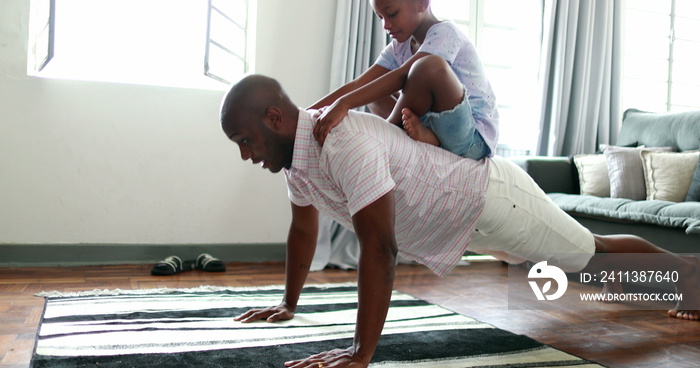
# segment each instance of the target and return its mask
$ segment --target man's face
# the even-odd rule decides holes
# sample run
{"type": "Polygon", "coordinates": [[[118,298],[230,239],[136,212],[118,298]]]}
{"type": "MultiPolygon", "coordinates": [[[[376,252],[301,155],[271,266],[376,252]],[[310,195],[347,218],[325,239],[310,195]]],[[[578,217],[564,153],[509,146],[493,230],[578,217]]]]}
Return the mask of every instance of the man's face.
{"type": "Polygon", "coordinates": [[[405,42],[412,36],[420,24],[421,20],[420,5],[418,1],[414,0],[372,0],[373,9],[381,21],[382,20],[384,29],[388,32],[390,36],[398,42],[405,42]]]}
{"type": "MultiPolygon", "coordinates": [[[[263,121],[257,121],[253,118],[241,118],[234,121],[234,119],[224,122],[223,127],[225,133],[232,141],[238,145],[241,153],[241,158],[245,161],[250,159],[255,164],[259,164],[262,168],[270,170],[273,173],[277,173],[283,168],[287,168],[291,167],[293,144],[293,139],[290,140],[274,131],[263,121]]],[[[269,119],[267,116],[262,119],[269,119]]]]}

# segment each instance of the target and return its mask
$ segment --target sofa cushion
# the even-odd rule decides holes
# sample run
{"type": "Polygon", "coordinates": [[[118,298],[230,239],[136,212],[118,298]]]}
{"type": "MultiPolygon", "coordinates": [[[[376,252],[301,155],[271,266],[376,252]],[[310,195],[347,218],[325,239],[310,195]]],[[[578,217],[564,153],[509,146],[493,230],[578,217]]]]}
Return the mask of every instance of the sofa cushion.
{"type": "Polygon", "coordinates": [[[629,109],[624,112],[622,127],[616,140],[616,145],[623,146],[635,143],[649,147],[673,147],[675,151],[685,151],[698,149],[698,139],[700,139],[700,110],[684,112],[668,113],[656,113],[646,112],[635,109],[629,109]]]}
{"type": "Polygon", "coordinates": [[[686,233],[700,235],[700,202],[682,202],[678,203],[658,200],[638,201],[622,198],[604,198],[593,196],[556,193],[549,193],[550,197],[560,208],[566,212],[625,222],[637,222],[664,226],[684,228],[686,233]]]}
{"type": "Polygon", "coordinates": [[[647,148],[643,146],[637,147],[624,147],[608,145],[601,145],[601,149],[604,153],[607,163],[608,173],[610,184],[610,197],[615,198],[627,198],[637,200],[644,200],[647,196],[644,174],[641,157],[641,150],[648,150],[669,152],[673,151],[671,147],[661,147],[647,148]]]}
{"type": "Polygon", "coordinates": [[[610,184],[606,159],[603,154],[584,154],[574,156],[573,160],[578,172],[580,188],[580,193],[586,195],[590,195],[602,197],[610,197],[610,184]]]}
{"type": "Polygon", "coordinates": [[[700,159],[694,173],[690,187],[688,193],[686,197],[686,201],[700,201],[700,159]]]}
{"type": "Polygon", "coordinates": [[[654,200],[654,199],[678,202],[684,201],[689,190],[693,175],[698,164],[700,152],[695,151],[676,153],[660,152],[642,151],[641,155],[642,159],[647,192],[647,200],[654,200]]]}

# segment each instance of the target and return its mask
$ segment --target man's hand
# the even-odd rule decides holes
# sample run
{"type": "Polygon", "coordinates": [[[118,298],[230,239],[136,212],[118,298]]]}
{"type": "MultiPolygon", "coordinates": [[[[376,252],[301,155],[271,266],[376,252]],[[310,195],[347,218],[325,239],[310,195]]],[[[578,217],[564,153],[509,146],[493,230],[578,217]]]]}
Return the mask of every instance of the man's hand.
{"type": "Polygon", "coordinates": [[[276,322],[282,320],[291,320],[294,316],[293,309],[285,303],[283,303],[277,306],[260,309],[252,309],[234,318],[235,321],[239,321],[245,323],[252,322],[257,320],[264,319],[268,322],[276,322]]]}
{"type": "Polygon", "coordinates": [[[337,368],[367,368],[371,357],[365,361],[356,354],[355,349],[351,347],[346,349],[336,349],[311,356],[305,359],[286,362],[284,366],[292,368],[316,368],[320,367],[337,368]]]}
{"type": "Polygon", "coordinates": [[[323,145],[328,134],[332,128],[336,126],[347,116],[349,108],[343,103],[342,99],[338,99],[330,106],[321,110],[321,114],[314,127],[313,133],[315,138],[320,145],[323,145]]]}

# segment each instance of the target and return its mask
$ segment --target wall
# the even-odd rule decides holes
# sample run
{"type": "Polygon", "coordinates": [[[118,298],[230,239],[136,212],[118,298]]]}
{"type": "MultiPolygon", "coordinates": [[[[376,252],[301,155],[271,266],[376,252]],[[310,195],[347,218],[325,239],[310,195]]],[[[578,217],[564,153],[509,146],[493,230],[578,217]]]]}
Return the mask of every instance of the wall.
{"type": "MultiPolygon", "coordinates": [[[[3,0],[0,4],[0,245],[45,244],[222,244],[284,243],[288,229],[290,209],[282,174],[273,175],[241,160],[237,147],[223,136],[218,121],[218,108],[224,92],[214,91],[34,78],[26,76],[27,32],[29,0],[3,0]]],[[[294,101],[301,106],[308,105],[327,92],[335,3],[327,0],[260,0],[258,5],[256,71],[279,79],[294,101]]]]}

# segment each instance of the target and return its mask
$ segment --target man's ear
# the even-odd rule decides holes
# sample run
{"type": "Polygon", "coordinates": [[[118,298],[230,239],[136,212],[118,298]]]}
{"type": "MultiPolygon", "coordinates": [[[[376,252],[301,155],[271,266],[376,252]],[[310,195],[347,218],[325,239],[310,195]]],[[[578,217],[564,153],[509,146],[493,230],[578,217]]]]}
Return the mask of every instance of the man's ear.
{"type": "Polygon", "coordinates": [[[283,114],[281,109],[275,106],[271,106],[266,109],[264,123],[267,128],[273,131],[277,132],[281,130],[283,126],[283,114]]]}
{"type": "Polygon", "coordinates": [[[419,11],[424,12],[430,7],[430,0],[418,0],[419,11]]]}

